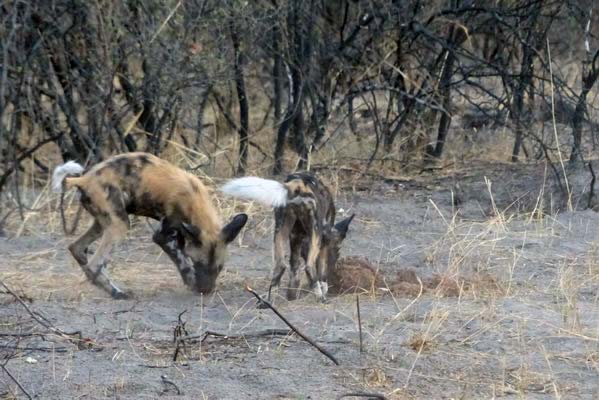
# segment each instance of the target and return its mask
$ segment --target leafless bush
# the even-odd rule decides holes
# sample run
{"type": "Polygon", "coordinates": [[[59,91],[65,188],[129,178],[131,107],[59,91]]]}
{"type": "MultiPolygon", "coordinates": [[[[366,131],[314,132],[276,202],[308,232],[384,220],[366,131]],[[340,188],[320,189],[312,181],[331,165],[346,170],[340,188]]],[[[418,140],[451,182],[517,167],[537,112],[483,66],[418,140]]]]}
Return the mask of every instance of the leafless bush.
{"type": "Polygon", "coordinates": [[[92,163],[116,152],[139,150],[160,154],[172,144],[205,156],[213,169],[223,153],[232,171],[243,175],[249,166],[271,169],[274,174],[309,166],[310,159],[334,147],[336,140],[351,132],[369,147],[359,157],[368,167],[379,161],[435,160],[444,156],[447,143],[451,143],[455,116],[477,113],[489,137],[502,127],[513,133],[512,161],[539,158],[581,160],[594,142],[596,104],[593,89],[599,75],[596,13],[591,0],[523,0],[482,5],[471,0],[419,1],[358,0],[241,2],[212,0],[87,3],[62,0],[50,3],[7,1],[2,6],[0,97],[0,192],[10,184],[12,196],[19,200],[23,172],[33,171],[44,176],[60,158],[92,163]],[[571,127],[568,154],[563,154],[555,124],[571,127]],[[580,68],[577,79],[570,79],[566,67],[580,68]],[[494,121],[492,126],[483,124],[485,119],[494,121]],[[545,135],[545,123],[553,127],[545,135]]]}

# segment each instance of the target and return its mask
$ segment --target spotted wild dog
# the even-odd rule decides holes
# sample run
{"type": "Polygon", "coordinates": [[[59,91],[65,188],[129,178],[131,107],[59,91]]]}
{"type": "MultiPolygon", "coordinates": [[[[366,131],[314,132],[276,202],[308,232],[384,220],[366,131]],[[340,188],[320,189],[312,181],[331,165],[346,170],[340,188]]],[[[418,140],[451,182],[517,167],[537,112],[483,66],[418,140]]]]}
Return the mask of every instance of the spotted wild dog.
{"type": "Polygon", "coordinates": [[[153,234],[153,241],[159,245],[176,265],[186,285],[199,292],[204,293],[212,291],[216,284],[216,279],[222,269],[226,254],[226,245],[236,237],[247,221],[247,215],[239,214],[223,227],[208,190],[197,177],[153,155],[144,153],[128,153],[112,157],[92,167],[85,172],[82,166],[72,161],[56,168],[53,173],[52,187],[55,192],[62,192],[75,186],[79,191],[81,204],[95,218],[90,228],[68,247],[89,280],[116,298],[126,298],[127,294],[114,284],[104,269],[107,263],[107,257],[113,245],[125,237],[129,227],[129,214],[138,215],[160,220],[160,228],[153,234]],[[86,254],[89,246],[100,237],[100,244],[89,261],[86,254]]]}
{"type": "Polygon", "coordinates": [[[285,252],[288,245],[290,250],[289,262],[290,276],[287,297],[290,301],[298,297],[301,277],[300,272],[305,269],[301,259],[305,260],[305,268],[311,287],[319,299],[324,302],[328,291],[328,272],[333,269],[339,256],[340,246],[346,235],[354,214],[335,224],[335,208],[331,193],[319,179],[308,173],[295,173],[288,176],[284,183],[256,177],[247,177],[231,180],[219,190],[232,196],[257,201],[274,208],[275,223],[273,257],[274,263],[268,297],[270,301],[272,288],[279,285],[286,268],[285,252]]]}

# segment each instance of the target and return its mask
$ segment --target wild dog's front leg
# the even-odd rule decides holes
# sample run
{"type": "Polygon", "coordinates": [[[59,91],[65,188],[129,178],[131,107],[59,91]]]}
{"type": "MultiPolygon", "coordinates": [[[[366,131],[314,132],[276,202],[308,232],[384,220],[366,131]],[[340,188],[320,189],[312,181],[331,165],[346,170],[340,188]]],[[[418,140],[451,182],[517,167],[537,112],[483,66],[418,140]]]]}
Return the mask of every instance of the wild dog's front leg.
{"type": "Polygon", "coordinates": [[[193,272],[193,265],[190,259],[183,253],[184,243],[184,237],[166,218],[162,218],[159,229],[154,233],[152,238],[155,243],[158,244],[176,266],[185,284],[190,286],[190,276],[193,272]]]}
{"type": "Polygon", "coordinates": [[[316,224],[314,223],[311,227],[310,231],[309,244],[306,262],[306,272],[311,279],[312,288],[315,294],[322,302],[326,302],[326,293],[323,293],[322,288],[323,283],[326,285],[326,281],[321,283],[321,276],[318,272],[316,266],[321,247],[322,239],[320,230],[316,224]]]}
{"type": "Polygon", "coordinates": [[[287,294],[287,299],[292,300],[299,298],[299,291],[301,280],[301,273],[304,269],[303,262],[301,255],[302,244],[304,237],[303,235],[295,235],[292,232],[290,240],[290,275],[289,286],[287,294]]]}
{"type": "Polygon", "coordinates": [[[317,276],[316,278],[318,282],[315,285],[315,286],[319,284],[321,293],[320,297],[323,302],[327,302],[328,284],[328,272],[327,255],[327,251],[325,251],[321,248],[317,261],[317,270],[316,272],[317,276]]]}

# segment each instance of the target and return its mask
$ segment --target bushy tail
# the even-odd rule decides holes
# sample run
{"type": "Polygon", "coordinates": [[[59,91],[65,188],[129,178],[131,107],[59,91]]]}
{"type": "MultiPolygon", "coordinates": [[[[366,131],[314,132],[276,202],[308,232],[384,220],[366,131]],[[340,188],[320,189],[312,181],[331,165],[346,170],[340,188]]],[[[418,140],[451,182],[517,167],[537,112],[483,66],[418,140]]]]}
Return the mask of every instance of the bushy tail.
{"type": "Polygon", "coordinates": [[[84,170],[82,166],[74,161],[69,161],[64,164],[55,168],[52,178],[52,191],[56,193],[62,192],[62,185],[65,178],[69,176],[77,176],[81,174],[84,170]]]}
{"type": "Polygon", "coordinates": [[[254,200],[271,207],[281,207],[286,205],[288,201],[288,192],[286,186],[276,181],[255,177],[242,177],[244,178],[233,179],[221,187],[220,191],[231,196],[241,198],[248,200],[254,200]]]}

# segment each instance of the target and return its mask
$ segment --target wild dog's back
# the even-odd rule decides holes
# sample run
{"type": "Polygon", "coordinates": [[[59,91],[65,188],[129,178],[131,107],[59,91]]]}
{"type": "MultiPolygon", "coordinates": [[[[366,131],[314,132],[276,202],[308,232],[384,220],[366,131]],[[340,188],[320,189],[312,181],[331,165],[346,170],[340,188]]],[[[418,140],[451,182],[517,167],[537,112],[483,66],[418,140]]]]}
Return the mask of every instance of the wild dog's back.
{"type": "Polygon", "coordinates": [[[164,216],[168,216],[181,219],[185,222],[203,226],[204,233],[216,235],[221,227],[221,221],[211,199],[208,190],[197,177],[178,168],[172,164],[153,155],[146,153],[135,152],[115,156],[94,166],[81,177],[65,179],[67,187],[76,186],[84,193],[90,196],[97,192],[103,191],[107,193],[117,190],[122,193],[127,213],[159,219],[164,216]]]}
{"type": "Polygon", "coordinates": [[[320,217],[318,222],[324,225],[333,225],[335,217],[335,208],[333,199],[329,190],[320,180],[310,173],[304,172],[292,173],[286,178],[285,182],[288,192],[288,203],[291,208],[304,205],[311,205],[310,199],[314,201],[313,206],[315,209],[315,216],[320,217]]]}

